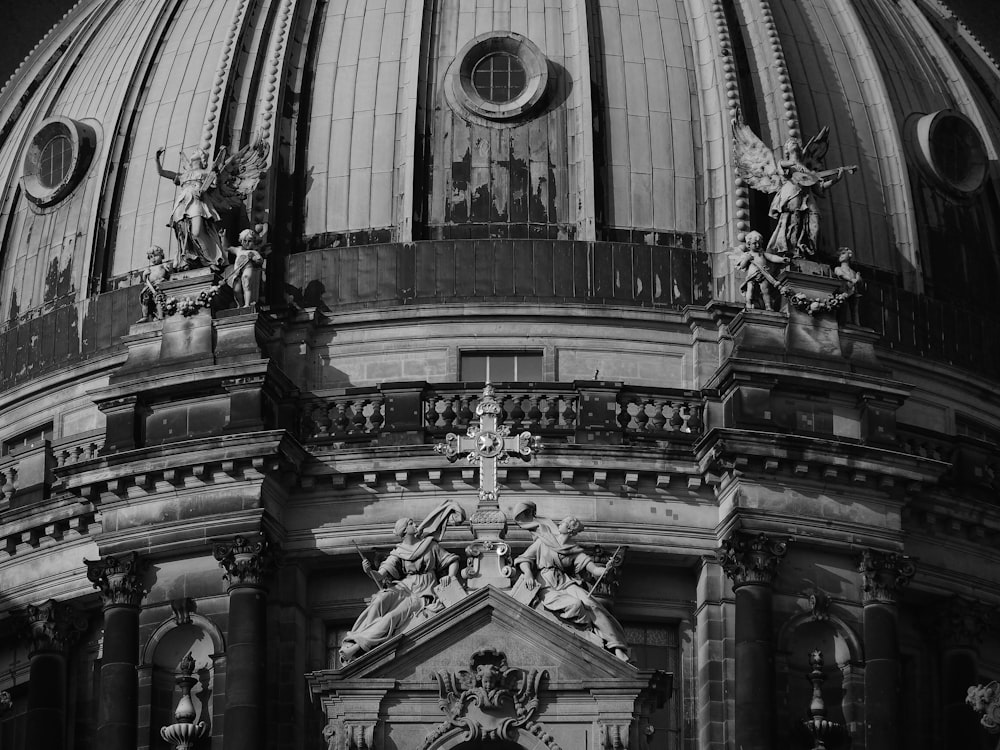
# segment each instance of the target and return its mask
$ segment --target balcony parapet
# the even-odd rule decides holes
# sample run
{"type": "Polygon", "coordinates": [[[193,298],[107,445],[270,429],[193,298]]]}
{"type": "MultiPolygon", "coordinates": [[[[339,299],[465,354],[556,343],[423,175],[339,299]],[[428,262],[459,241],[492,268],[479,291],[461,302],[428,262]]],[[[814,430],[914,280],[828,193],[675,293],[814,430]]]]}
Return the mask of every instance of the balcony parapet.
{"type": "MultiPolygon", "coordinates": [[[[639,388],[603,381],[575,381],[571,383],[495,383],[497,399],[501,406],[500,422],[514,430],[528,430],[547,439],[562,442],[609,442],[660,441],[690,445],[704,432],[704,400],[700,392],[662,388],[639,388]]],[[[430,384],[418,382],[318,393],[302,398],[300,416],[300,439],[304,442],[339,442],[401,445],[433,442],[446,433],[465,431],[473,421],[483,384],[471,383],[430,384]]]]}

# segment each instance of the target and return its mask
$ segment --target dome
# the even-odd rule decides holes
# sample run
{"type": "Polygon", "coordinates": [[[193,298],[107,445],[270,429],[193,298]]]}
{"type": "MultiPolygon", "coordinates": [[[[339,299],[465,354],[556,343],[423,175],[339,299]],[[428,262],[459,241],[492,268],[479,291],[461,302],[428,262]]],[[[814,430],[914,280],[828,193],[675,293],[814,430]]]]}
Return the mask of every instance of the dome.
{"type": "MultiPolygon", "coordinates": [[[[746,750],[862,739],[867,750],[980,743],[976,712],[960,706],[969,688],[1000,677],[1000,643],[984,626],[997,602],[1000,349],[989,344],[1000,277],[1000,67],[973,32],[939,0],[601,0],[347,0],[80,0],[37,46],[0,93],[0,612],[0,743],[123,750],[196,735],[214,746],[460,748],[486,738],[502,747],[623,747],[643,736],[653,750],[733,743],[746,750]],[[75,698],[36,711],[39,695],[65,695],[75,698]]],[[[978,687],[982,714],[997,692],[978,687]]]]}

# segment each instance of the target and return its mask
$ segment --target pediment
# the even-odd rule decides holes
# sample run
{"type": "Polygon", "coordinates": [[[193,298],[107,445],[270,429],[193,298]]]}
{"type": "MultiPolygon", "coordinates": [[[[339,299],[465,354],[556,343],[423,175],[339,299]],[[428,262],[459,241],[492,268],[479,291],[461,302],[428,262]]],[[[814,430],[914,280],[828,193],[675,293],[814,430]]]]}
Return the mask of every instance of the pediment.
{"type": "Polygon", "coordinates": [[[390,679],[400,682],[427,682],[432,672],[466,668],[471,654],[491,648],[505,652],[510,663],[547,670],[550,684],[565,683],[606,684],[613,682],[640,680],[649,682],[635,666],[619,659],[569,628],[518,601],[507,593],[489,586],[475,592],[340,669],[313,673],[311,680],[343,682],[390,679]]]}

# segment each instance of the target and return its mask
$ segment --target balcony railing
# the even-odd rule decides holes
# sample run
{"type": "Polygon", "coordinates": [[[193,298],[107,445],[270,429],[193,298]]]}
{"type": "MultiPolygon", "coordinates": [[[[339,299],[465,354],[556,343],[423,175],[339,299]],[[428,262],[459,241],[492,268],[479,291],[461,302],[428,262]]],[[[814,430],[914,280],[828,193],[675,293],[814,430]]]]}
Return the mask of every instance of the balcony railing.
{"type": "MultiPolygon", "coordinates": [[[[528,430],[536,434],[571,439],[581,431],[598,431],[631,440],[679,440],[693,442],[704,430],[704,403],[700,393],[675,389],[635,388],[613,383],[578,381],[574,383],[508,383],[495,385],[497,401],[502,405],[499,421],[513,431],[528,430]]],[[[370,442],[392,435],[408,434],[414,443],[435,439],[447,433],[465,431],[475,419],[482,384],[419,384],[348,389],[327,394],[317,394],[303,401],[300,422],[301,436],[304,441],[337,441],[370,442]]]]}

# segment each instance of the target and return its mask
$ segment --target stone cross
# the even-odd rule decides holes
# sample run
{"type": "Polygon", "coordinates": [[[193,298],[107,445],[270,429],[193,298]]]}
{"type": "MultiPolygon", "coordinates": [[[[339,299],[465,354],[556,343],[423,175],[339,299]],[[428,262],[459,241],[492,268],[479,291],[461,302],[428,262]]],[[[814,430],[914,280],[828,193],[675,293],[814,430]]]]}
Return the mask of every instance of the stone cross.
{"type": "Polygon", "coordinates": [[[512,453],[526,460],[541,449],[540,439],[526,430],[512,437],[507,426],[497,423],[502,410],[501,405],[495,398],[493,386],[487,383],[475,411],[479,421],[470,426],[465,436],[449,433],[443,442],[435,445],[435,450],[453,462],[463,455],[470,464],[479,465],[479,502],[469,521],[475,540],[467,549],[467,568],[462,574],[468,589],[473,590],[489,585],[502,589],[510,589],[515,571],[512,565],[509,547],[502,540],[506,532],[507,518],[499,506],[497,463],[507,463],[512,453]]]}

